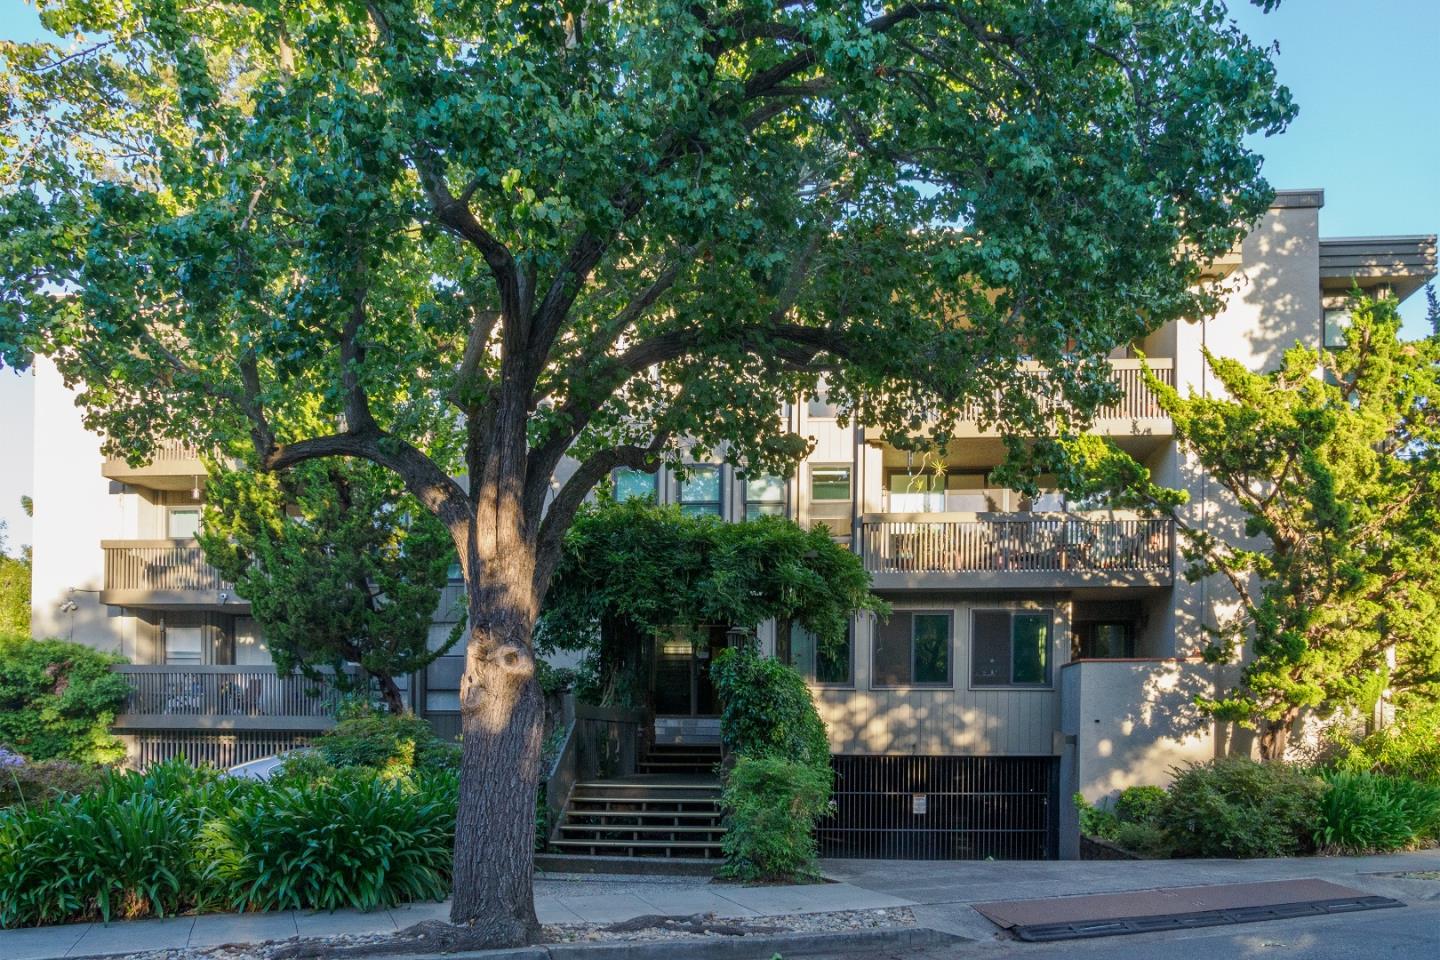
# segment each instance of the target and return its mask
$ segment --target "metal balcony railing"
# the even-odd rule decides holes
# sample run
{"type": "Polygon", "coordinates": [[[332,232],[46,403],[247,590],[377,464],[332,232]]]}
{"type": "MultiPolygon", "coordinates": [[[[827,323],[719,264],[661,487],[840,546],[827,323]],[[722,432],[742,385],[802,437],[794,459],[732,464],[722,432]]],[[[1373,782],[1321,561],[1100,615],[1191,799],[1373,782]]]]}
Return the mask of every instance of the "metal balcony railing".
{"type": "Polygon", "coordinates": [[[342,695],[329,683],[311,680],[301,675],[280,675],[273,666],[200,665],[116,665],[111,669],[125,678],[131,689],[123,713],[128,717],[297,718],[332,718],[342,695]]]}
{"type": "Polygon", "coordinates": [[[1171,573],[1174,529],[1169,519],[1129,518],[1089,518],[1082,514],[881,514],[865,516],[861,525],[861,550],[866,569],[874,573],[1025,572],[1066,572],[1171,573]]]}
{"type": "Polygon", "coordinates": [[[108,591],[233,591],[233,586],[224,580],[216,569],[207,563],[198,542],[191,540],[128,540],[103,542],[105,575],[104,589],[108,591]]]}

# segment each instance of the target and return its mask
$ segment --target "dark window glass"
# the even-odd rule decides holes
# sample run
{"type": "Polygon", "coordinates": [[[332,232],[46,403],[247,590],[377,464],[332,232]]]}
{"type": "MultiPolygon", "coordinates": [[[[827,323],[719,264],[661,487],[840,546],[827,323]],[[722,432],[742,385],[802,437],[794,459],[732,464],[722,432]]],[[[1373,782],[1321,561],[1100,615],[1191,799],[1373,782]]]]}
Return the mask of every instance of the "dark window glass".
{"type": "Polygon", "coordinates": [[[1052,613],[1048,611],[976,610],[973,615],[971,654],[972,686],[1048,685],[1050,681],[1050,651],[1052,632],[1052,613]]]}
{"type": "Polygon", "coordinates": [[[822,685],[849,685],[852,681],[851,669],[853,653],[853,628],[848,628],[843,638],[835,642],[823,643],[818,642],[816,636],[796,623],[792,623],[790,652],[789,657],[790,665],[808,679],[822,685]]]}
{"type": "Polygon", "coordinates": [[[1048,657],[1050,633],[1050,619],[1047,614],[1015,614],[1012,621],[1013,659],[1012,682],[1016,684],[1045,684],[1049,682],[1048,657]]]}
{"type": "Polygon", "coordinates": [[[914,682],[918,684],[945,684],[949,682],[949,657],[951,634],[951,618],[949,614],[939,613],[915,614],[913,624],[914,672],[914,682]]]}
{"type": "Polygon", "coordinates": [[[873,686],[945,685],[950,683],[950,651],[953,632],[951,614],[942,612],[896,612],[886,621],[878,621],[876,625],[873,676],[873,686]]]}
{"type": "Polygon", "coordinates": [[[1010,613],[1003,610],[977,610],[973,616],[972,647],[971,654],[972,686],[1005,685],[1009,684],[1010,664],[1010,613]]]}
{"type": "Polygon", "coordinates": [[[682,511],[689,515],[720,515],[722,511],[720,470],[717,465],[689,467],[684,480],[679,484],[679,499],[682,511]]]}
{"type": "Polygon", "coordinates": [[[872,684],[876,686],[900,686],[910,684],[912,616],[908,613],[896,611],[886,620],[877,620],[875,632],[872,684]]]}
{"type": "Polygon", "coordinates": [[[1113,658],[1126,658],[1134,656],[1134,635],[1132,623],[1124,621],[1114,622],[1094,622],[1077,625],[1077,631],[1080,640],[1077,655],[1082,658],[1098,659],[1113,658]]]}

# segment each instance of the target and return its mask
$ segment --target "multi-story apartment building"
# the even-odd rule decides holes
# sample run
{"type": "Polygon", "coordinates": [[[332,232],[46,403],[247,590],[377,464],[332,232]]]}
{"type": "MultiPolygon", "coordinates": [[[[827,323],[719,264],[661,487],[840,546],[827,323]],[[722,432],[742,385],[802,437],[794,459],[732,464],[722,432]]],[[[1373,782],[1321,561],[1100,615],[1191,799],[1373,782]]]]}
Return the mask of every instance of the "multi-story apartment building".
{"type": "MultiPolygon", "coordinates": [[[[820,397],[790,406],[792,428],[815,442],[793,479],[743,477],[726,464],[697,464],[683,481],[671,471],[616,476],[618,496],[645,495],[730,519],[773,513],[827,526],[859,554],[894,615],[856,618],[844,656],[817,656],[812,641],[761,630],[762,647],[788,659],[809,677],[838,758],[840,813],[821,835],[826,852],[874,855],[1073,855],[1073,811],[1058,799],[1079,791],[1094,799],[1132,784],[1163,782],[1171,765],[1245,747],[1242,734],[1200,716],[1192,702],[1231,676],[1199,659],[1205,632],[1234,600],[1217,580],[1190,583],[1181,577],[1170,523],[1121,513],[1079,511],[1054,488],[1027,498],[992,479],[1003,453],[999,433],[962,422],[941,463],[922,462],[844,419],[820,397]],[[971,842],[988,830],[1004,842],[971,842]]],[[[37,367],[33,631],[116,650],[135,663],[135,710],[119,721],[145,755],[149,738],[182,715],[190,737],[237,737],[234,757],[275,749],[326,721],[293,679],[275,677],[246,603],[208,568],[192,538],[204,499],[204,471],[192,452],[173,447],[142,469],[103,459],[52,366],[37,367]],[[181,667],[188,679],[179,691],[165,678],[181,667]]],[[[1188,521],[1217,531],[1235,522],[1234,509],[1178,447],[1171,424],[1141,379],[1139,350],[1159,377],[1183,391],[1213,392],[1201,347],[1259,370],[1272,368],[1291,345],[1334,346],[1343,335],[1345,297],[1352,286],[1405,299],[1436,274],[1435,236],[1320,238],[1321,190],[1284,191],[1237,252],[1212,266],[1234,290],[1215,318],[1168,324],[1109,361],[1123,397],[1092,425],[1146,464],[1160,483],[1189,491],[1188,521]]],[[[703,667],[723,628],[705,645],[678,637],[655,650],[656,739],[702,738],[714,731],[715,708],[703,667]]],[[[445,657],[409,686],[415,705],[442,725],[454,722],[460,658],[445,657]]]]}

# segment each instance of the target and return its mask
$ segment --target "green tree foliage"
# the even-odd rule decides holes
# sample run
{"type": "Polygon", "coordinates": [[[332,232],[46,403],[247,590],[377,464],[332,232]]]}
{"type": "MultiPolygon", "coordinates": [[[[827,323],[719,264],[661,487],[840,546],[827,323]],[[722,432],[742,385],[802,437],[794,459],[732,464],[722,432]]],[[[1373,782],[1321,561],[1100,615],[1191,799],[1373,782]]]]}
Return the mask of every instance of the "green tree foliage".
{"type": "Polygon", "coordinates": [[[942,435],[972,397],[990,406],[1017,435],[1035,433],[1039,405],[1012,373],[1018,357],[1036,357],[1081,411],[1109,398],[1103,357],[1152,326],[1216,306],[1201,265],[1230,248],[1271,196],[1245,136],[1280,131],[1294,111],[1265,50],[1250,43],[1214,0],[1055,1],[651,0],[620,4],[518,0],[261,0],[197,4],[47,0],[42,22],[79,45],[4,43],[0,97],[0,357],[11,367],[51,354],[111,451],[142,460],[163,437],[225,448],[242,438],[267,470],[332,456],[362,457],[394,471],[451,532],[467,579],[471,636],[462,696],[466,751],[454,914],[500,945],[535,937],[529,853],[542,712],[530,635],[574,511],[609,469],[681,459],[683,438],[754,471],[787,472],[809,441],[787,431],[781,406],[826,376],[831,397],[860,420],[901,436],[938,417],[942,435]],[[455,448],[436,442],[437,424],[462,423],[465,485],[451,478],[455,448]],[[286,414],[309,403],[322,413],[306,431],[286,414]],[[555,468],[568,453],[579,465],[554,489],[555,468]]]}
{"type": "Polygon", "coordinates": [[[887,610],[887,606],[870,593],[870,578],[858,556],[833,541],[825,530],[807,531],[785,518],[767,516],[740,523],[727,523],[714,516],[687,516],[677,506],[657,506],[643,498],[618,503],[605,497],[580,509],[566,539],[563,556],[549,591],[539,631],[543,644],[562,649],[592,649],[598,653],[602,702],[638,706],[644,701],[641,638],[669,628],[721,624],[752,629],[768,619],[778,621],[782,634],[793,621],[815,634],[822,647],[844,646],[851,615],[860,610],[887,610]]]}
{"type": "Polygon", "coordinates": [[[373,677],[392,712],[403,712],[404,704],[395,678],[420,671],[448,648],[429,649],[429,630],[455,549],[443,525],[404,491],[396,475],[364,461],[310,461],[283,473],[218,468],[211,471],[200,541],[207,558],[250,604],[277,667],[283,671],[302,670],[307,676],[348,689],[358,682],[343,671],[347,664],[359,664],[368,676],[357,679],[365,687],[373,677]]]}
{"type": "Polygon", "coordinates": [[[828,769],[830,756],[828,735],[803,678],[793,669],[775,660],[746,651],[727,649],[718,655],[711,667],[711,676],[722,705],[721,729],[725,745],[735,753],[756,758],[771,757],[828,769]]]}
{"type": "Polygon", "coordinates": [[[27,547],[19,557],[9,555],[5,521],[0,520],[0,635],[29,636],[31,623],[31,562],[27,547]]]}
{"type": "Polygon", "coordinates": [[[1150,384],[1174,422],[1177,439],[1238,509],[1244,523],[1232,535],[1221,526],[1190,521],[1182,508],[1185,497],[1154,487],[1145,469],[1102,439],[1088,438],[1071,444],[1071,486],[1092,493],[1112,491],[1119,503],[1146,507],[1176,517],[1189,578],[1223,576],[1239,599],[1237,613],[1219,625],[1208,655],[1222,661],[1247,653],[1240,685],[1202,704],[1219,717],[1258,728],[1263,757],[1280,758],[1292,724],[1304,708],[1371,708],[1387,685],[1404,711],[1440,698],[1440,335],[1406,343],[1399,338],[1400,321],[1394,300],[1353,299],[1346,345],[1336,351],[1295,346],[1275,371],[1254,374],[1236,361],[1205,354],[1224,395],[1183,397],[1151,377],[1150,384]]]}
{"type": "Polygon", "coordinates": [[[130,689],[124,678],[110,671],[110,665],[124,661],[119,657],[103,654],[82,645],[59,640],[33,640],[26,636],[0,637],[0,743],[34,760],[62,759],[90,763],[112,763],[124,758],[124,747],[108,730],[127,698],[130,689]]]}

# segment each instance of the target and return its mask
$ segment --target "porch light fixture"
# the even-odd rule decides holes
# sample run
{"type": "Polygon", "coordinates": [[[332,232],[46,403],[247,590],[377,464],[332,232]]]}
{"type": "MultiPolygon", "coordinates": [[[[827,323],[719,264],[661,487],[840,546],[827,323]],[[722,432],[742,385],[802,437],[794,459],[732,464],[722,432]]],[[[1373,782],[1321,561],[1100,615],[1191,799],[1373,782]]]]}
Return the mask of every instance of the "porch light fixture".
{"type": "Polygon", "coordinates": [[[193,478],[191,493],[192,500],[196,501],[200,501],[200,490],[198,482],[198,476],[193,478]]]}

